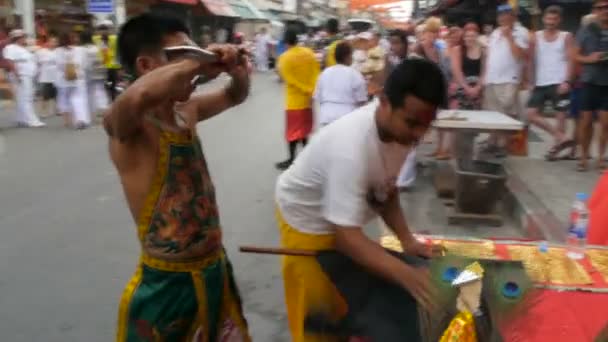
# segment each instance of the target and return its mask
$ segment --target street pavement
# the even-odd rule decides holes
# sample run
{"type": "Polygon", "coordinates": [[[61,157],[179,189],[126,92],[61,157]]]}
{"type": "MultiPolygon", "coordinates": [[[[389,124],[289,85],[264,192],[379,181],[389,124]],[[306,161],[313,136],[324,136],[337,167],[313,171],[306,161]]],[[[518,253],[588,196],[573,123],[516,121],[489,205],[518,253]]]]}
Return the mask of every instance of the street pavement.
{"type": "MultiPolygon", "coordinates": [[[[5,342],[66,342],[70,341],[105,342],[113,340],[118,301],[124,287],[135,269],[139,251],[134,225],[127,209],[116,173],[108,158],[106,136],[99,125],[84,131],[66,130],[58,117],[47,119],[48,127],[40,129],[17,129],[8,127],[12,113],[10,107],[4,106],[0,112],[0,225],[2,235],[0,242],[0,334],[5,342]]],[[[255,77],[252,95],[246,103],[200,125],[198,129],[217,190],[226,247],[233,263],[254,340],[263,342],[288,341],[279,257],[241,254],[236,249],[242,244],[276,246],[279,241],[274,219],[273,190],[277,172],[272,165],[286,156],[283,138],[282,89],[271,74],[255,77]]]]}

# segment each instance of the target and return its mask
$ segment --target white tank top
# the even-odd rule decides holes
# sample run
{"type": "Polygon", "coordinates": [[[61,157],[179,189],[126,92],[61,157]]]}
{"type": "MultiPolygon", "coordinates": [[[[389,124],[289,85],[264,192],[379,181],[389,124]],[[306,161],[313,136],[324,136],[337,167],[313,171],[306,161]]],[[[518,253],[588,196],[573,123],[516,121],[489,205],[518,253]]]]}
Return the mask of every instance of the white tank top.
{"type": "Polygon", "coordinates": [[[566,41],[567,32],[560,32],[555,40],[550,42],[545,40],[543,31],[537,31],[536,34],[535,64],[536,74],[536,86],[543,86],[560,84],[567,80],[568,61],[565,41],[566,41]]]}

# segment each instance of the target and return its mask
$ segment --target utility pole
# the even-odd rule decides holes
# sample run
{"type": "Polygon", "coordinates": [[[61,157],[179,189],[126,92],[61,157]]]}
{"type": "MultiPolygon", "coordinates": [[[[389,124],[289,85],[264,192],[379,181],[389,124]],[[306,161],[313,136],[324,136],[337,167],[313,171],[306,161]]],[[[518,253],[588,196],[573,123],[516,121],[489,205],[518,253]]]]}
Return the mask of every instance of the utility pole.
{"type": "Polygon", "coordinates": [[[36,32],[35,27],[35,19],[34,0],[14,0],[14,3],[16,11],[21,17],[22,29],[26,32],[29,37],[35,37],[36,32]]]}
{"type": "Polygon", "coordinates": [[[126,13],[125,0],[114,0],[114,5],[115,5],[114,9],[114,13],[116,21],[116,27],[120,27],[125,21],[126,23],[126,13]]]}

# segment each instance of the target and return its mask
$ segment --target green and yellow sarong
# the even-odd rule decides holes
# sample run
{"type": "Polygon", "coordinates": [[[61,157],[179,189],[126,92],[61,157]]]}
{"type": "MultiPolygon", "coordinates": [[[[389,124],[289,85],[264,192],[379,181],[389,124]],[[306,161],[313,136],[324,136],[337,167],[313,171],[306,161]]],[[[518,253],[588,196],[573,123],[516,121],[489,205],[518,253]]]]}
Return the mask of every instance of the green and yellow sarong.
{"type": "Polygon", "coordinates": [[[232,267],[222,247],[219,219],[214,190],[198,138],[194,133],[176,133],[161,131],[158,164],[151,188],[138,221],[138,235],[144,250],[135,274],[127,286],[120,302],[117,341],[202,341],[206,342],[225,341],[251,341],[242,311],[240,298],[233,278],[232,267]]]}

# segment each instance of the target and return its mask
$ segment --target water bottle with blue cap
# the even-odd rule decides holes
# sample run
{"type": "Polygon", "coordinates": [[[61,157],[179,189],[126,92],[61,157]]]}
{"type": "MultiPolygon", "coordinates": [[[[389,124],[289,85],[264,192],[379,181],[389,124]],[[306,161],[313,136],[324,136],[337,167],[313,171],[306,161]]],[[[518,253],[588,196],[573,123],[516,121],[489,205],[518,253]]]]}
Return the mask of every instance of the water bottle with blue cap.
{"type": "Polygon", "coordinates": [[[570,259],[577,260],[584,258],[584,254],[586,242],[587,231],[589,223],[589,211],[587,205],[588,197],[586,193],[577,193],[576,198],[572,206],[568,231],[567,242],[567,255],[570,259]]]}

